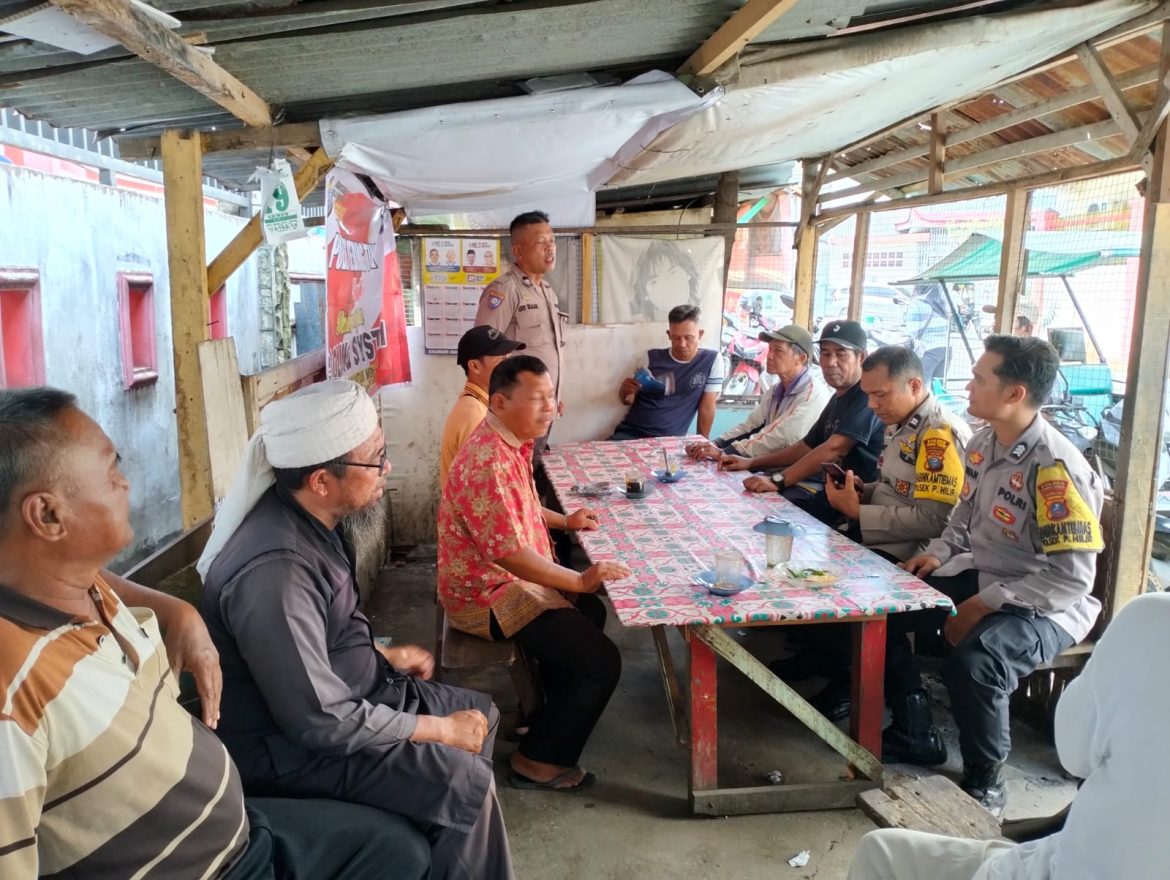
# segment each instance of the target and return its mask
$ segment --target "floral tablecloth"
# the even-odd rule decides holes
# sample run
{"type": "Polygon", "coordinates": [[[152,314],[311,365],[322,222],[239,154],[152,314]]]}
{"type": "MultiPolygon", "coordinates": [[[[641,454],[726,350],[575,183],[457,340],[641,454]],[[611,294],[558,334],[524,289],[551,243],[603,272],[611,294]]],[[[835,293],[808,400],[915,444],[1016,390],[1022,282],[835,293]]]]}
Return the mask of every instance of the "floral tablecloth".
{"type": "Polygon", "coordinates": [[[601,529],[577,533],[590,560],[621,560],[635,572],[629,579],[606,583],[618,619],[626,626],[721,624],[858,617],[935,607],[952,608],[951,599],[811,517],[777,495],[755,495],[742,490],[743,473],[718,472],[713,464],[684,460],[685,477],[673,484],[657,483],[650,471],[663,468],[663,449],[675,456],[682,452],[684,437],[619,442],[591,442],[556,446],[545,453],[544,466],[562,506],[568,513],[585,505],[599,512],[601,529]],[[739,549],[761,576],[761,583],[731,598],[720,598],[693,583],[695,573],[712,567],[715,551],[729,548],[739,549]],[[768,572],[764,560],[764,536],[751,529],[769,513],[798,524],[805,530],[795,539],[791,562],[768,572]],[[831,586],[813,587],[788,577],[787,568],[827,568],[839,577],[831,586]],[[642,500],[629,500],[624,493],[624,475],[632,469],[645,473],[648,495],[642,500]],[[581,496],[573,487],[609,482],[612,488],[600,497],[581,496]]]}

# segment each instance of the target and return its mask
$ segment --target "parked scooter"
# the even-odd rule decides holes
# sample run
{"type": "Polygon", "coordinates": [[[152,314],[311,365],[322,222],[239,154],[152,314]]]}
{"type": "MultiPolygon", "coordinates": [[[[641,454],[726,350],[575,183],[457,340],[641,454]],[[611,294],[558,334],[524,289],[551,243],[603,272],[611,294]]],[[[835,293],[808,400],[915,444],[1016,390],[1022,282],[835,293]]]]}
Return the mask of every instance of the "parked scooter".
{"type": "Polygon", "coordinates": [[[765,372],[768,344],[758,339],[758,330],[738,330],[730,338],[727,349],[729,367],[724,384],[723,395],[737,397],[752,396],[762,393],[770,383],[761,382],[765,372]]]}

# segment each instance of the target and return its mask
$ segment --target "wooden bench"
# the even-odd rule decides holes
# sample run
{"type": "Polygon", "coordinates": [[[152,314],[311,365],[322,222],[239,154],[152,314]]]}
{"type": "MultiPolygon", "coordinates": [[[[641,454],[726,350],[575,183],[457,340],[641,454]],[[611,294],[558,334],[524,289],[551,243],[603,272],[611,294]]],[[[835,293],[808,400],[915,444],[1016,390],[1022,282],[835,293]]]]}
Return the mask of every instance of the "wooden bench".
{"type": "Polygon", "coordinates": [[[435,680],[441,680],[446,673],[497,667],[507,668],[518,698],[521,711],[526,718],[531,716],[542,702],[536,671],[533,663],[514,641],[492,641],[465,633],[451,627],[441,606],[436,605],[436,663],[435,680]]]}
{"type": "Polygon", "coordinates": [[[900,828],[962,838],[982,840],[1001,837],[1000,822],[948,778],[938,775],[915,776],[887,774],[885,786],[863,792],[857,796],[858,807],[880,827],[900,828]]]}

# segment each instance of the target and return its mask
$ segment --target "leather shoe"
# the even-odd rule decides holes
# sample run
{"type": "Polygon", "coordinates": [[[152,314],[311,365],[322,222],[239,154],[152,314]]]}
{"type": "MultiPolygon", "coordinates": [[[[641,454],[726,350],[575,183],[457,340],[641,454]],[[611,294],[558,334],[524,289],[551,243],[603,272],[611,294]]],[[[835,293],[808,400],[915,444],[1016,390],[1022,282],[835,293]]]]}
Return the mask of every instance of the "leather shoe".
{"type": "Polygon", "coordinates": [[[816,710],[834,723],[849,718],[851,711],[851,687],[847,684],[832,681],[809,701],[816,710]]]}

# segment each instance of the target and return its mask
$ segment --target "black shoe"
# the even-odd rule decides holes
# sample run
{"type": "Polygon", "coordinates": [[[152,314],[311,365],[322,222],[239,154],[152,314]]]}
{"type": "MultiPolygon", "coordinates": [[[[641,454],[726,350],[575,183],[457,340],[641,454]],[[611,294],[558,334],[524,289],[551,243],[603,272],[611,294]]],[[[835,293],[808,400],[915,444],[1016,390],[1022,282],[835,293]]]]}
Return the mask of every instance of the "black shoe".
{"type": "Polygon", "coordinates": [[[768,664],[768,668],[778,677],[788,682],[800,681],[824,674],[828,671],[824,658],[814,651],[806,649],[799,652],[790,657],[775,660],[768,664]]]}
{"type": "Polygon", "coordinates": [[[831,721],[836,722],[849,718],[851,711],[851,689],[848,683],[830,681],[828,685],[809,701],[814,708],[831,721]]]}
{"type": "Polygon", "coordinates": [[[964,768],[964,776],[960,785],[963,790],[996,818],[1002,818],[1007,803],[1006,786],[1003,771],[1003,762],[964,768]]]}
{"type": "Polygon", "coordinates": [[[933,766],[946,763],[947,751],[937,728],[933,725],[928,697],[924,691],[920,689],[907,694],[891,697],[890,702],[893,718],[891,726],[882,732],[883,762],[907,763],[924,766],[933,766]]]}

